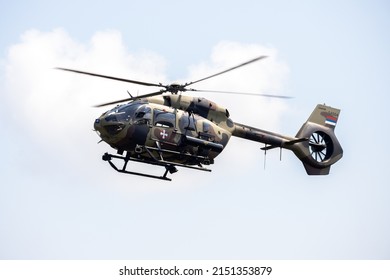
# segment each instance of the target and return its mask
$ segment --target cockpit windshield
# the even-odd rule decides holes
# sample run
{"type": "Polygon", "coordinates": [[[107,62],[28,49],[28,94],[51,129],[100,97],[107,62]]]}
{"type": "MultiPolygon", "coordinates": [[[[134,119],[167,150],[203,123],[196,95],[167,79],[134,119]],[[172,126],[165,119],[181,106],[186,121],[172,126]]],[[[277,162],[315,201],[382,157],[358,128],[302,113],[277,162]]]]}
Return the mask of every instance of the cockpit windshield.
{"type": "Polygon", "coordinates": [[[120,105],[108,111],[106,114],[105,120],[108,121],[125,122],[129,121],[132,117],[134,117],[136,111],[139,107],[140,103],[132,103],[128,104],[120,105]]]}

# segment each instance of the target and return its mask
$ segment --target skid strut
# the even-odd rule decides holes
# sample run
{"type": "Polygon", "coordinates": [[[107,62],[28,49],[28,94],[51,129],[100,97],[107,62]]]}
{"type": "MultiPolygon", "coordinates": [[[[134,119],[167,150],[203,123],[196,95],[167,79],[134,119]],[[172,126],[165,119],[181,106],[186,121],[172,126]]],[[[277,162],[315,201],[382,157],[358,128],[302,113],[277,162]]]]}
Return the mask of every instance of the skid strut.
{"type": "Polygon", "coordinates": [[[172,174],[178,171],[176,166],[205,171],[211,172],[211,170],[206,168],[193,166],[184,164],[176,163],[163,160],[159,160],[154,157],[150,159],[138,158],[131,157],[128,152],[125,156],[113,155],[106,152],[102,157],[103,161],[107,161],[113,169],[117,171],[117,172],[134,175],[163,180],[167,181],[171,181],[172,179],[167,177],[168,173],[172,174]],[[127,170],[127,166],[129,161],[131,161],[150,164],[164,167],[165,171],[163,175],[159,176],[150,174],[136,172],[127,170]],[[118,168],[112,161],[112,159],[119,159],[124,161],[122,168],[118,168]]]}
{"type": "MultiPolygon", "coordinates": [[[[164,176],[159,176],[148,174],[130,171],[126,170],[128,162],[131,160],[132,161],[138,161],[137,159],[120,156],[105,153],[102,158],[104,161],[108,161],[108,162],[112,168],[116,170],[117,172],[134,175],[140,176],[157,179],[169,181],[173,180],[167,177],[168,170],[169,172],[168,167],[163,175],[164,176]],[[116,166],[112,161],[113,158],[125,160],[122,168],[121,169],[116,166]]],[[[144,161],[140,161],[138,162],[142,162],[144,161]]]]}

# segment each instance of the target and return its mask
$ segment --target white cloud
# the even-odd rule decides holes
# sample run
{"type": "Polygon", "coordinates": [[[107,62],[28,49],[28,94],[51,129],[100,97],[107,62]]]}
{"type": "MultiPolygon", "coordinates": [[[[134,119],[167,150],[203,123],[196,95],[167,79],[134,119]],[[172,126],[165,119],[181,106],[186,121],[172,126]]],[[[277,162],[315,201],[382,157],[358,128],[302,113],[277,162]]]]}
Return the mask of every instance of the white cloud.
{"type": "MultiPolygon", "coordinates": [[[[277,49],[255,44],[246,44],[224,41],[216,45],[213,49],[209,59],[197,65],[191,66],[188,80],[192,81],[224,70],[259,56],[266,54],[266,58],[214,78],[192,85],[196,89],[222,90],[253,93],[267,94],[286,95],[283,91],[288,78],[289,70],[287,65],[279,59],[277,49]]],[[[227,108],[233,121],[276,132],[280,132],[280,121],[283,113],[286,109],[286,101],[282,99],[213,93],[204,93],[203,96],[227,108]]],[[[259,149],[263,144],[250,142],[242,139],[232,139],[223,154],[216,159],[215,169],[217,169],[245,174],[256,174],[263,169],[263,153],[259,149]],[[245,162],[245,168],[236,168],[236,166],[245,162]]]]}
{"type": "MultiPolygon", "coordinates": [[[[213,49],[209,60],[198,65],[190,67],[190,80],[196,80],[205,76],[216,73],[261,55],[266,55],[267,58],[241,68],[203,82],[194,85],[193,88],[244,92],[266,94],[285,95],[283,89],[287,80],[289,71],[286,63],[279,60],[277,51],[276,49],[254,44],[244,44],[233,42],[222,42],[217,45],[213,49]]],[[[243,95],[234,95],[211,93],[205,93],[204,95],[229,109],[231,116],[234,121],[245,123],[249,125],[270,129],[277,129],[279,125],[280,114],[285,110],[285,101],[280,99],[276,99],[261,97],[255,97],[243,95]]]]}
{"type": "MultiPolygon", "coordinates": [[[[55,155],[56,160],[68,162],[67,168],[79,169],[90,165],[90,159],[84,155],[100,157],[96,154],[111,150],[106,144],[94,145],[99,139],[92,131],[93,120],[106,109],[91,109],[91,105],[127,97],[126,90],[141,94],[156,90],[150,88],[53,70],[53,66],[66,67],[109,75],[144,81],[167,83],[165,69],[166,62],[162,56],[151,51],[136,53],[129,51],[123,43],[120,32],[113,30],[103,31],[95,33],[88,43],[77,42],[61,28],[50,32],[42,32],[35,30],[27,31],[21,38],[21,42],[10,47],[6,63],[6,97],[12,117],[24,129],[39,148],[55,155]]],[[[264,93],[283,94],[283,88],[288,76],[288,66],[279,59],[276,49],[253,44],[243,44],[231,42],[221,42],[213,50],[209,59],[197,65],[191,65],[186,81],[193,81],[233,66],[260,55],[267,55],[268,58],[212,79],[194,85],[193,88],[264,93]]],[[[285,108],[285,100],[218,94],[201,94],[228,108],[234,121],[241,122],[268,129],[277,130],[280,116],[285,108]]],[[[240,156],[240,149],[229,149],[231,155],[226,157],[229,161],[240,156]]],[[[258,152],[250,158],[258,162],[258,152]]]]}

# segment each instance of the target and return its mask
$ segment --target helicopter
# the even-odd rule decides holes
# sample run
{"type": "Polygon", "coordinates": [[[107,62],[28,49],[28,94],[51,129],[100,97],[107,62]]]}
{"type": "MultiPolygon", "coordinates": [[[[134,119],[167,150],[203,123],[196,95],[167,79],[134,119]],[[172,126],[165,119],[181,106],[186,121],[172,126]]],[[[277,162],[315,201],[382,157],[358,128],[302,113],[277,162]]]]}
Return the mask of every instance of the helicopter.
{"type": "Polygon", "coordinates": [[[138,96],[133,96],[128,92],[130,97],[94,106],[101,107],[110,105],[119,104],[100,115],[94,122],[94,129],[102,140],[116,150],[116,154],[105,153],[102,157],[116,172],[170,181],[168,174],[172,174],[178,171],[177,167],[210,172],[208,166],[213,164],[216,157],[224,150],[232,136],[263,143],[262,149],[265,153],[269,150],[277,148],[291,150],[303,164],[308,175],[328,175],[332,165],[342,158],[343,150],[334,132],[341,110],[329,106],[318,104],[310,116],[295,136],[288,136],[238,123],[233,121],[228,110],[224,107],[212,101],[202,97],[197,97],[181,94],[187,92],[206,92],[227,93],[262,96],[276,98],[292,98],[288,96],[212,90],[203,90],[188,88],[194,84],[218,76],[265,58],[267,56],[260,56],[225,70],[194,81],[182,84],[176,83],[169,84],[153,83],[121,78],[60,67],[54,69],[150,87],[157,87],[161,90],[138,96]],[[128,170],[128,162],[134,162],[160,166],[165,170],[162,176],[128,170]],[[116,166],[117,161],[124,162],[121,167],[116,166]]]}

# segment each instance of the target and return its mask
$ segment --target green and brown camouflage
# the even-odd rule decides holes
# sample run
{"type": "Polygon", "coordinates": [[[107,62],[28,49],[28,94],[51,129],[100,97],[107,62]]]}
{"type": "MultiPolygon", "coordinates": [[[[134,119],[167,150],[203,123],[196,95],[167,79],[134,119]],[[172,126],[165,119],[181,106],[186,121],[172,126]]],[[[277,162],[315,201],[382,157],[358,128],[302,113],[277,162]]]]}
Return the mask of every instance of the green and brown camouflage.
{"type": "Polygon", "coordinates": [[[183,155],[192,155],[195,157],[187,156],[177,156],[177,154],[168,152],[161,155],[158,151],[154,151],[154,156],[157,157],[163,156],[165,160],[186,164],[198,165],[199,164],[209,164],[213,163],[214,159],[224,148],[227,144],[231,136],[230,132],[207,119],[193,113],[174,108],[161,104],[152,103],[147,99],[141,100],[118,106],[104,113],[95,121],[94,128],[98,132],[101,139],[120,152],[127,151],[131,156],[146,157],[151,157],[142,147],[157,147],[163,150],[178,152],[183,155]]]}
{"type": "MultiPolygon", "coordinates": [[[[167,172],[173,173],[177,171],[175,166],[179,166],[207,171],[211,171],[201,166],[214,163],[214,159],[221,153],[228,143],[231,136],[238,137],[265,144],[264,150],[279,148],[291,150],[302,161],[308,175],[325,175],[329,173],[330,166],[338,161],[343,155],[343,151],[334,133],[340,110],[323,105],[317,105],[314,111],[295,136],[288,136],[233,122],[230,117],[227,109],[205,98],[188,96],[180,94],[188,91],[195,92],[222,92],[213,90],[199,90],[188,87],[200,82],[226,73],[265,58],[267,56],[260,56],[238,65],[194,81],[181,84],[175,83],[171,84],[153,83],[115,77],[65,68],[56,68],[66,71],[150,87],[157,87],[161,89],[135,98],[129,92],[129,98],[109,102],[95,106],[99,107],[131,101],[126,104],[119,105],[101,115],[95,122],[94,127],[103,141],[107,143],[121,155],[126,151],[126,157],[105,153],[103,160],[108,161],[113,168],[120,172],[168,180],[167,172]],[[163,166],[166,170],[165,174],[161,177],[127,171],[126,167],[129,160],[163,166]],[[124,160],[124,166],[120,171],[111,161],[112,158],[124,160]]],[[[240,92],[240,94],[263,96],[277,98],[290,98],[286,96],[246,93],[240,92]]]]}
{"type": "Polygon", "coordinates": [[[145,98],[118,106],[104,113],[95,122],[95,129],[103,140],[120,153],[127,152],[133,157],[158,158],[188,165],[210,164],[214,163],[214,159],[223,151],[232,135],[241,138],[266,144],[263,150],[267,150],[279,147],[293,151],[302,162],[309,175],[325,175],[329,173],[330,166],[339,160],[342,156],[343,151],[334,133],[340,110],[323,105],[318,105],[299,131],[295,137],[283,135],[234,122],[229,117],[229,113],[227,109],[204,98],[179,95],[165,95],[145,98]],[[152,153],[143,147],[152,147],[156,148],[152,153]]]}
{"type": "Polygon", "coordinates": [[[234,130],[233,122],[229,118],[229,113],[227,109],[219,105],[214,102],[202,97],[195,97],[183,95],[173,95],[168,95],[156,96],[145,98],[149,103],[159,104],[163,105],[195,114],[207,119],[232,133],[234,130]]]}

